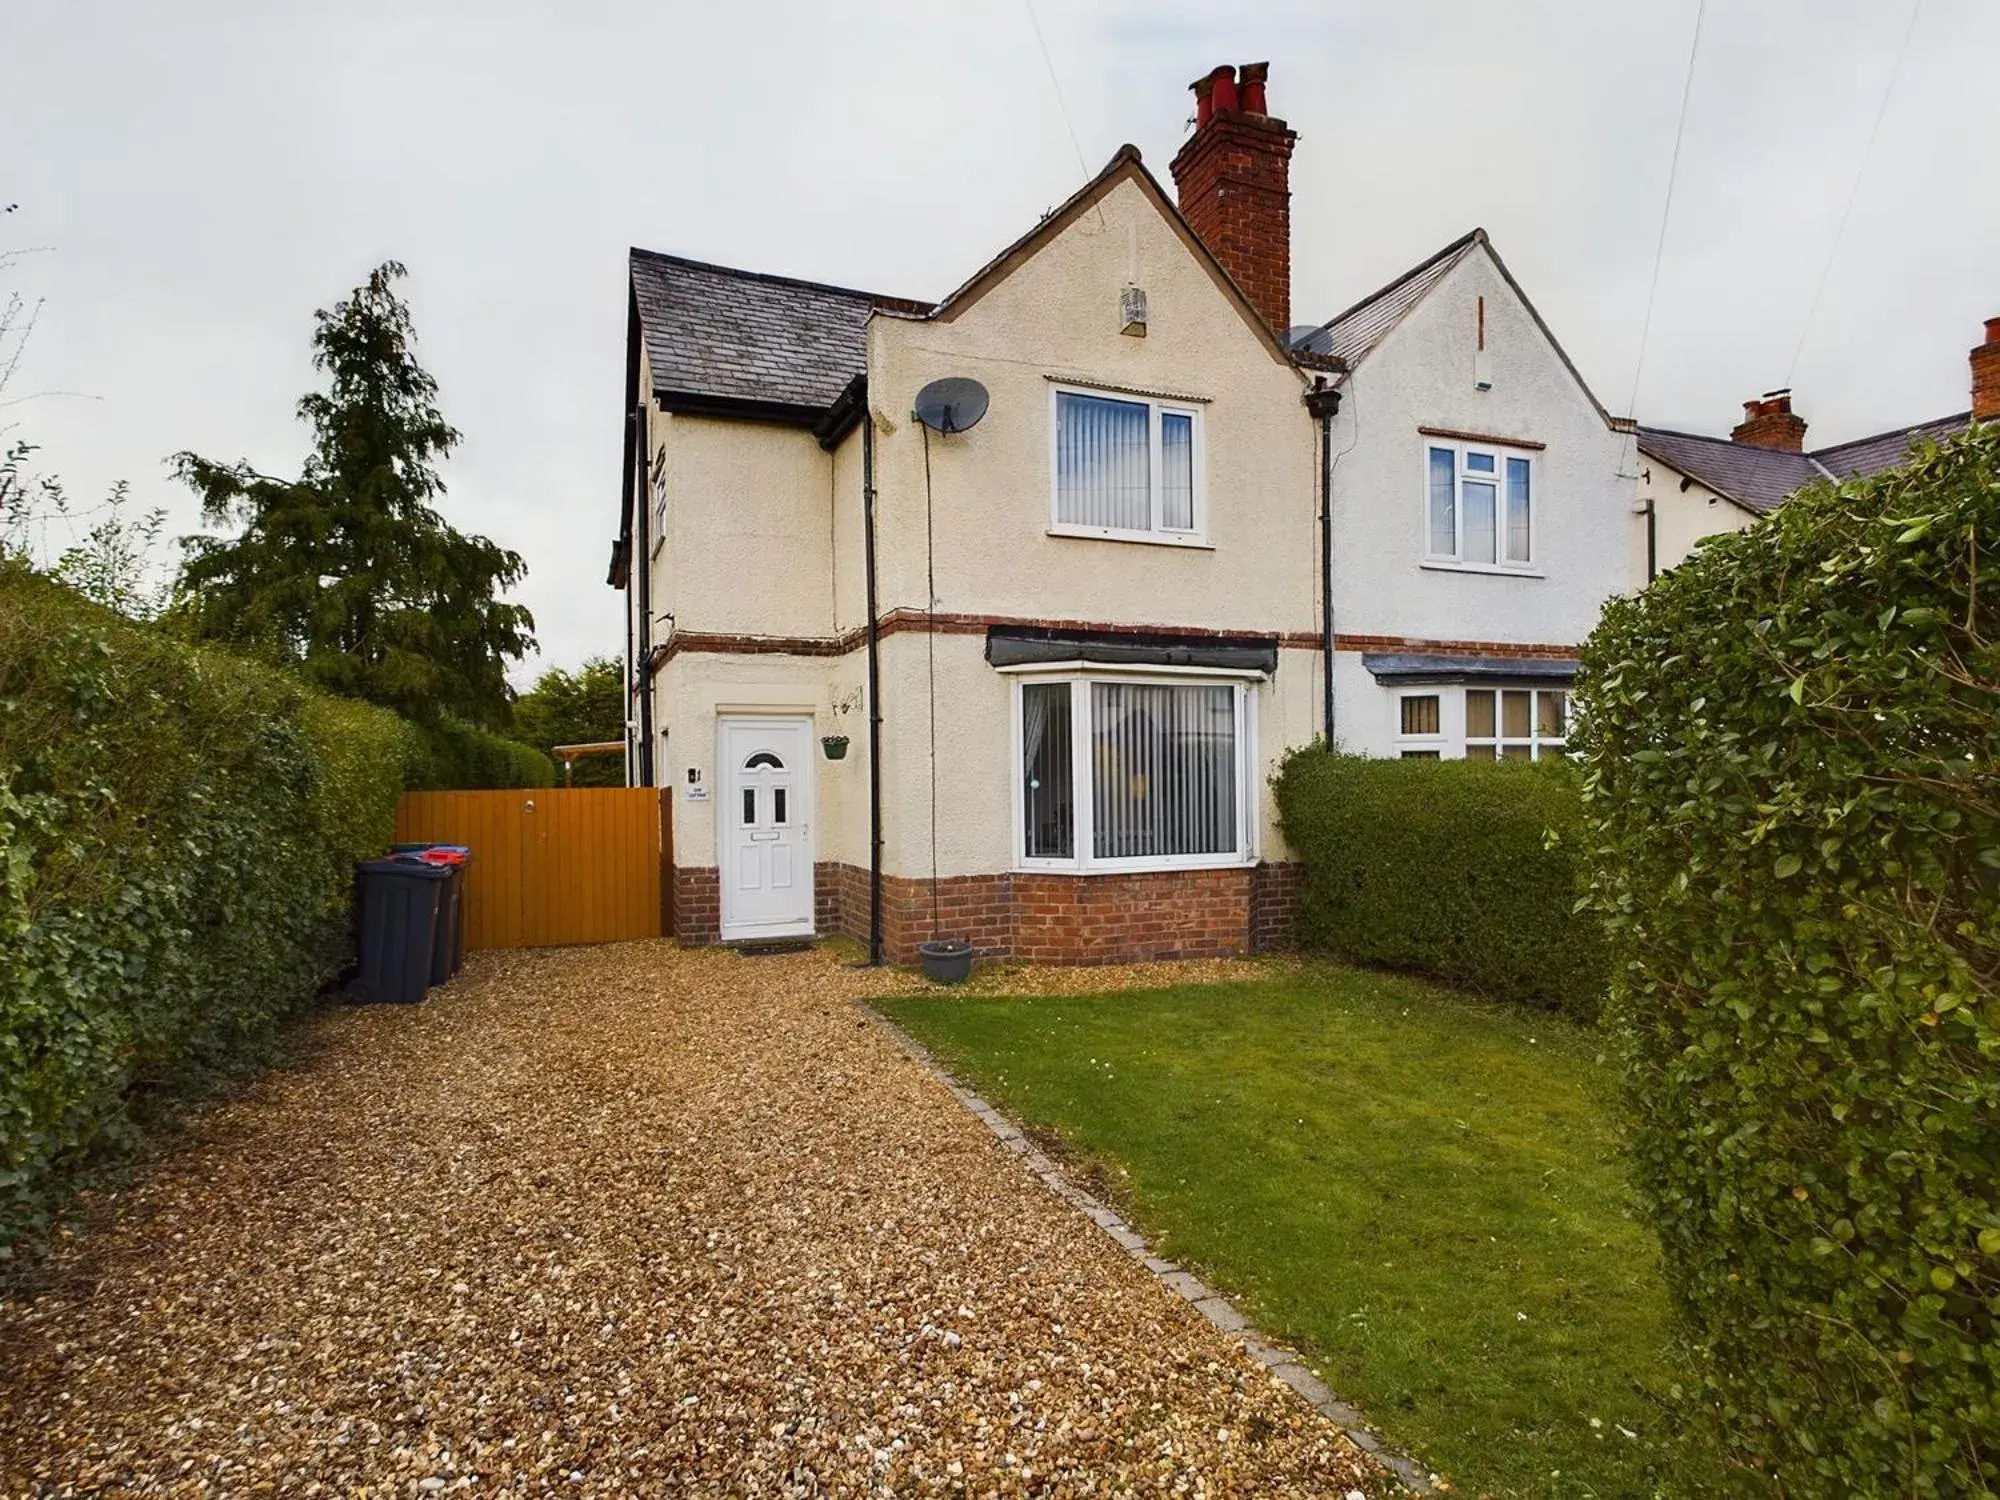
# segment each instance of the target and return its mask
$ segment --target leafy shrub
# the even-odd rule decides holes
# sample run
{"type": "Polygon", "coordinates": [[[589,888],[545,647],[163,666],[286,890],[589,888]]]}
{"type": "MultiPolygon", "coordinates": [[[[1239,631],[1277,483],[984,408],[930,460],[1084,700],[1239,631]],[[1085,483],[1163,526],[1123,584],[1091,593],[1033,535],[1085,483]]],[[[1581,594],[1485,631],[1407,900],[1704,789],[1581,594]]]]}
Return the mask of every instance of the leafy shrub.
{"type": "Polygon", "coordinates": [[[1284,834],[1305,867],[1295,933],[1302,946],[1357,961],[1424,973],[1493,996],[1559,1007],[1581,1019],[1595,1018],[1605,983],[1605,958],[1596,925],[1573,915],[1578,893],[1575,848],[1581,813],[1574,779],[1559,765],[1368,759],[1307,749],[1287,757],[1275,785],[1284,834]]]}
{"type": "Polygon", "coordinates": [[[427,724],[410,726],[412,741],[406,777],[411,790],[467,790],[554,786],[556,769],[549,757],[530,745],[446,717],[427,724]]]}
{"type": "Polygon", "coordinates": [[[285,1016],[307,1005],[344,964],[353,861],[387,842],[401,785],[406,727],[387,711],[316,697],[280,673],[182,643],[158,628],[124,622],[16,564],[0,564],[0,1253],[38,1225],[50,1204],[95,1153],[130,1141],[134,1103],[156,1085],[243,1057],[285,1016]]]}
{"type": "Polygon", "coordinates": [[[1769,522],[1707,545],[1637,598],[1615,601],[1584,652],[1578,748],[1586,759],[1586,832],[1615,960],[1608,1015],[1627,1060],[1636,1168],[1703,1384],[1702,1405],[1734,1451],[1787,1496],[1987,1496],[2000,1478],[2000,733],[2000,428],[1988,426],[1922,456],[1903,471],[1794,496],[1769,522]]]}

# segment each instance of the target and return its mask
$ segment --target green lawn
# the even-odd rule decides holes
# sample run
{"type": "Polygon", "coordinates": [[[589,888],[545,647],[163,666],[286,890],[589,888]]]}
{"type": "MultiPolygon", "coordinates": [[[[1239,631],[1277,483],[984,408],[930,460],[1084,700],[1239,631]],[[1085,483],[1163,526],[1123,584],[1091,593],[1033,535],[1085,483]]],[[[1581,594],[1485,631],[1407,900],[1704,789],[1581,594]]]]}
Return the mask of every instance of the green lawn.
{"type": "Polygon", "coordinates": [[[1670,1386],[1664,1291],[1649,1234],[1630,1217],[1610,1117],[1614,1080],[1597,1038],[1547,1015],[1487,1005],[1408,979],[1315,964],[1249,983],[1084,997],[901,999],[878,1003],[951,1069],[1020,1121],[1049,1129],[1106,1175],[1153,1244],[1232,1294],[1259,1325],[1306,1350],[1331,1386],[1467,1495],[1564,1497],[1719,1491],[1718,1473],[1696,1454],[1675,1451],[1655,1395],[1670,1386]]]}

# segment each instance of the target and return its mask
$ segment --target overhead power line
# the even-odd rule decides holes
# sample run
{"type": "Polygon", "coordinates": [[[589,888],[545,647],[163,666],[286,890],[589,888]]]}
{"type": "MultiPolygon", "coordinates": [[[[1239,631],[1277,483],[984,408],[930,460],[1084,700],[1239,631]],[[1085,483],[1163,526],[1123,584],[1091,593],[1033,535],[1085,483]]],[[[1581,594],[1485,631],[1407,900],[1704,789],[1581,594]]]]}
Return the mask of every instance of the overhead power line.
{"type": "Polygon", "coordinates": [[[1626,404],[1626,415],[1636,420],[1636,405],[1648,344],[1668,232],[1681,153],[1705,14],[1705,0],[1698,0],[1664,198],[1630,395],[1626,404]]]}
{"type": "Polygon", "coordinates": [[[1825,261],[1823,265],[1794,351],[1787,369],[1784,386],[1791,385],[1850,219],[1922,9],[1923,0],[1913,0],[1907,24],[1859,161],[1825,261]]]}

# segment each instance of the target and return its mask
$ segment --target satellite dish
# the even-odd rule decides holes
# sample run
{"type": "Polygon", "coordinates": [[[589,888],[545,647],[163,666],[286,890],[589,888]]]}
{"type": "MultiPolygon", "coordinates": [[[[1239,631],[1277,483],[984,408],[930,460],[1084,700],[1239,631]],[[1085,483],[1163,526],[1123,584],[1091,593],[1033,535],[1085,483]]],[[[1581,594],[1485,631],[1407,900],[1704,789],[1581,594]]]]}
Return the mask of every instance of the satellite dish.
{"type": "Polygon", "coordinates": [[[976,380],[963,377],[947,377],[930,382],[921,389],[914,400],[913,417],[927,427],[942,434],[963,433],[976,425],[986,413],[990,398],[985,387],[976,380]]]}

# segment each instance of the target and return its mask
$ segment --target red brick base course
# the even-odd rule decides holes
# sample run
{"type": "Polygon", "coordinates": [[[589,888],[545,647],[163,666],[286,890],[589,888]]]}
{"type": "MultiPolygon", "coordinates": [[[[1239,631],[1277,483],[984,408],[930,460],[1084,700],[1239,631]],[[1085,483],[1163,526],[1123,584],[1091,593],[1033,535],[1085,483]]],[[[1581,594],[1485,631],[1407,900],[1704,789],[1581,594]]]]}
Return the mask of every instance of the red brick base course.
{"type": "MultiPolygon", "coordinates": [[[[915,963],[917,945],[935,935],[968,939],[980,956],[1036,963],[1078,965],[1232,956],[1286,945],[1299,882],[1296,865],[1266,864],[1248,868],[1085,875],[1027,872],[945,878],[938,882],[934,902],[929,880],[883,877],[883,954],[893,964],[915,963]]],[[[850,864],[823,861],[816,867],[815,922],[820,935],[842,934],[866,943],[869,917],[868,872],[850,864]]],[[[688,943],[712,943],[719,937],[719,885],[714,868],[683,868],[676,871],[676,936],[688,943]]]]}

